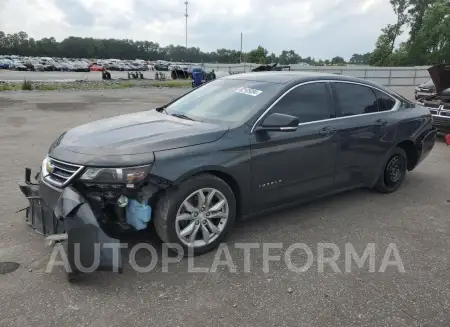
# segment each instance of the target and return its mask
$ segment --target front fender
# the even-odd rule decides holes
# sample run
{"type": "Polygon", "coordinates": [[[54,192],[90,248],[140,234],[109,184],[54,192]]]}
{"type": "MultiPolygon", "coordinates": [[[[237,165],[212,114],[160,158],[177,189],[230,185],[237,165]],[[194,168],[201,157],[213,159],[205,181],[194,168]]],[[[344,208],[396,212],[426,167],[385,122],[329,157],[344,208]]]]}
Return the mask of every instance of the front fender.
{"type": "Polygon", "coordinates": [[[220,141],[184,148],[155,152],[155,161],[151,170],[151,174],[165,180],[169,181],[173,185],[178,185],[188,178],[196,174],[204,172],[221,173],[225,178],[225,175],[234,182],[239,189],[239,193],[243,197],[240,202],[242,215],[250,214],[251,208],[250,202],[245,199],[251,196],[251,178],[252,178],[250,149],[245,134],[240,134],[236,136],[235,133],[228,133],[220,141]]]}

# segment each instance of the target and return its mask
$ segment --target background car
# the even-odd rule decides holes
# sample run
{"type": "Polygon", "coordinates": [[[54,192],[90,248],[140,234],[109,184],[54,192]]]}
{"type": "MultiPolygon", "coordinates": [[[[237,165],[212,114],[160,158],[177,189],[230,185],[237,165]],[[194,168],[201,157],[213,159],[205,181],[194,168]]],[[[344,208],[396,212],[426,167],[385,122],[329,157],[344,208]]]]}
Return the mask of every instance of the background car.
{"type": "Polygon", "coordinates": [[[430,79],[416,87],[414,92],[415,96],[416,101],[417,100],[424,97],[429,96],[435,93],[436,92],[436,88],[432,80],[430,79]]]}
{"type": "Polygon", "coordinates": [[[62,61],[61,66],[62,71],[69,71],[67,72],[73,71],[75,70],[74,66],[69,62],[63,62],[62,61]]]}
{"type": "Polygon", "coordinates": [[[19,71],[27,71],[28,69],[23,63],[19,62],[15,62],[14,66],[14,70],[19,71]]]}
{"type": "Polygon", "coordinates": [[[90,66],[90,71],[103,71],[104,69],[104,67],[100,65],[96,64],[94,64],[90,66]]]}
{"type": "Polygon", "coordinates": [[[0,69],[10,69],[10,68],[12,65],[12,61],[9,59],[4,59],[0,60],[0,69]]]}

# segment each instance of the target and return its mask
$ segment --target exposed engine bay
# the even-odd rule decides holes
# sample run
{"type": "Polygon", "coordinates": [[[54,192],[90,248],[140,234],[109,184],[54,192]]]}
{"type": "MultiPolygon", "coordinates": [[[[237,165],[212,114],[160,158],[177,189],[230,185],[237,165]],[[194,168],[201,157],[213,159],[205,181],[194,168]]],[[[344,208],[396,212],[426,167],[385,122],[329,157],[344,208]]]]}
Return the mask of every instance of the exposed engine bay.
{"type": "Polygon", "coordinates": [[[429,68],[428,71],[436,89],[435,93],[418,98],[417,103],[429,109],[433,119],[433,126],[438,129],[439,132],[446,134],[450,132],[450,65],[440,64],[429,68]]]}
{"type": "Polygon", "coordinates": [[[448,109],[450,109],[450,65],[440,64],[441,65],[436,65],[429,68],[428,71],[433,82],[436,88],[436,92],[428,96],[419,99],[419,102],[431,107],[448,106],[448,109]]]}
{"type": "Polygon", "coordinates": [[[73,164],[64,163],[47,157],[43,162],[40,172],[35,176],[36,182],[31,182],[31,169],[27,168],[25,172],[25,182],[19,184],[20,189],[29,201],[29,205],[26,209],[25,220],[35,231],[46,236],[53,244],[62,242],[67,251],[67,255],[70,266],[69,280],[76,279],[80,272],[79,267],[88,267],[97,266],[96,270],[104,270],[118,272],[122,271],[121,239],[124,234],[146,229],[152,217],[152,210],[155,206],[160,193],[172,183],[167,180],[150,175],[147,166],[126,168],[78,168],[73,164]],[[96,258],[95,247],[100,250],[100,254],[96,258]]]}

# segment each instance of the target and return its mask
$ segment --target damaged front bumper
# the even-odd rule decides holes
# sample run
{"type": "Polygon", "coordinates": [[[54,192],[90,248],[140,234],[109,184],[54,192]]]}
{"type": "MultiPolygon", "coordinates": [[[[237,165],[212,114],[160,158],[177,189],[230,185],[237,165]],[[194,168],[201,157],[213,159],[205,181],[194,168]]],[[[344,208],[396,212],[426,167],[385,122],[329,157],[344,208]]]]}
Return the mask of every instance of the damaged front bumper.
{"type": "Polygon", "coordinates": [[[27,168],[24,182],[19,184],[20,189],[30,202],[26,210],[25,220],[35,231],[48,237],[49,241],[62,241],[65,248],[70,270],[68,273],[74,274],[101,270],[122,273],[123,266],[120,240],[108,230],[97,217],[87,200],[74,187],[55,188],[36,176],[36,183],[31,183],[31,169],[27,168]]]}

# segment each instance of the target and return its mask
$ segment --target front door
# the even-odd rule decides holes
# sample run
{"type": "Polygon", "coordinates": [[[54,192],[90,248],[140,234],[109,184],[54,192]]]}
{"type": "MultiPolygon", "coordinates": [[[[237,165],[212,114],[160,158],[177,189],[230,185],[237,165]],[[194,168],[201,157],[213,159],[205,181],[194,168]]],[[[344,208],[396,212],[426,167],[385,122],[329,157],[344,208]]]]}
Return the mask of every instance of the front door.
{"type": "Polygon", "coordinates": [[[333,126],[334,108],[332,104],[331,90],[328,84],[323,82],[314,82],[295,87],[278,101],[267,113],[282,113],[299,117],[300,123],[296,131],[259,131],[251,134],[252,177],[253,207],[258,211],[325,192],[333,187],[335,167],[337,155],[337,143],[335,139],[335,130],[333,126]]]}

